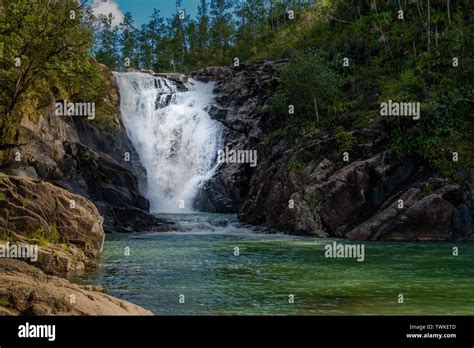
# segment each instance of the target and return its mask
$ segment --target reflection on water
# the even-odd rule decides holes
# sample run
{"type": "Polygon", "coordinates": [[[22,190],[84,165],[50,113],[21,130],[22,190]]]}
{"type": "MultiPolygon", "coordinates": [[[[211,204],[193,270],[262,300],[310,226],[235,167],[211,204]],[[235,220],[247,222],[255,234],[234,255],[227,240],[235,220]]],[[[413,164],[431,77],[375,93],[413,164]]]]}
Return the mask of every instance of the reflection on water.
{"type": "MultiPolygon", "coordinates": [[[[298,237],[276,234],[257,233],[239,224],[233,215],[213,214],[165,215],[178,224],[180,232],[119,234],[107,235],[101,269],[80,279],[85,283],[101,284],[112,294],[140,305],[159,315],[460,315],[474,315],[474,243],[393,243],[365,242],[365,262],[358,262],[354,259],[329,259],[324,256],[324,246],[334,240],[298,237]],[[459,257],[452,256],[453,246],[459,247],[459,257]],[[404,294],[404,304],[398,304],[398,294],[404,294]],[[296,296],[293,304],[288,302],[288,294],[296,296]],[[124,247],[130,247],[130,256],[124,256],[124,247]],[[178,302],[182,293],[186,303],[178,302]],[[240,255],[235,256],[236,247],[240,255]]],[[[338,240],[342,244],[348,241],[338,240]]]]}

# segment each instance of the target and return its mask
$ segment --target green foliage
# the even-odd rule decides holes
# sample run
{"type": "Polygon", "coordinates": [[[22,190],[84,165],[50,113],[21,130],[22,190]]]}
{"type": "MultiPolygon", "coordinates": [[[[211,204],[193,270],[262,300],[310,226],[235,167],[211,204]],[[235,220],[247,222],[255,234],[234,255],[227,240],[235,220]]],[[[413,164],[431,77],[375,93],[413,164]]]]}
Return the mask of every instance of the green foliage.
{"type": "Polygon", "coordinates": [[[353,133],[345,130],[342,126],[338,126],[335,133],[336,145],[339,152],[346,152],[351,153],[354,146],[356,142],[356,138],[354,138],[353,133]]]}
{"type": "Polygon", "coordinates": [[[433,191],[430,185],[427,185],[423,187],[422,191],[425,196],[427,196],[433,194],[433,191]]]}
{"type": "Polygon", "coordinates": [[[0,232],[0,242],[2,242],[2,243],[10,240],[10,234],[5,230],[1,231],[0,232]]]}
{"type": "MultiPolygon", "coordinates": [[[[468,116],[472,109],[473,90],[467,80],[474,77],[473,70],[469,64],[462,69],[462,75],[455,68],[449,69],[434,66],[430,67],[428,75],[422,79],[418,77],[413,85],[414,78],[409,78],[406,88],[400,88],[402,96],[392,90],[393,83],[384,88],[383,95],[387,96],[394,95],[401,100],[412,100],[421,102],[421,118],[417,122],[410,119],[394,119],[387,122],[390,130],[392,147],[401,157],[408,156],[415,156],[438,169],[445,175],[450,175],[461,169],[468,171],[472,170],[472,140],[470,136],[472,128],[472,119],[468,116]],[[461,159],[460,163],[454,163],[452,159],[452,152],[458,152],[461,159]]],[[[403,71],[396,85],[403,85],[402,81],[406,81],[407,73],[403,71]]],[[[423,65],[423,56],[416,69],[423,65]]]]}
{"type": "Polygon", "coordinates": [[[23,198],[22,203],[22,207],[26,208],[30,205],[31,201],[26,198],[23,198]]]}
{"type": "Polygon", "coordinates": [[[48,242],[48,240],[46,236],[45,235],[45,231],[44,227],[41,227],[33,231],[28,234],[28,237],[37,240],[40,244],[42,246],[47,246],[48,242]]]}
{"type": "Polygon", "coordinates": [[[301,170],[305,168],[306,164],[303,160],[299,159],[296,160],[291,163],[291,168],[297,170],[301,170]]]}
{"type": "MultiPolygon", "coordinates": [[[[113,70],[117,70],[119,66],[118,48],[119,38],[119,28],[113,25],[114,16],[110,13],[108,16],[102,15],[99,18],[99,22],[100,24],[96,26],[96,34],[97,48],[95,55],[98,61],[106,65],[113,70]]],[[[129,47],[124,47],[125,51],[129,47]]]]}
{"type": "Polygon", "coordinates": [[[13,308],[13,306],[10,301],[8,297],[6,296],[0,296],[0,307],[9,308],[13,308]]]}
{"type": "Polygon", "coordinates": [[[275,57],[292,56],[291,64],[281,74],[283,86],[272,99],[273,111],[280,115],[287,115],[275,126],[283,131],[291,121],[287,113],[288,104],[295,104],[295,118],[308,118],[315,114],[309,95],[317,83],[334,80],[328,76],[335,76],[334,81],[340,81],[336,88],[326,88],[331,82],[320,85],[327,93],[322,99],[330,103],[318,107],[323,115],[319,127],[334,128],[338,150],[350,151],[355,141],[352,137],[352,130],[359,128],[371,128],[380,134],[380,139],[401,158],[412,157],[437,170],[444,176],[467,176],[473,172],[473,120],[472,116],[473,87],[470,81],[474,78],[472,52],[474,41],[474,27],[467,13],[472,13],[473,7],[469,2],[451,2],[449,17],[444,3],[431,2],[429,9],[427,3],[415,2],[408,3],[378,2],[355,0],[350,2],[333,0],[330,11],[315,8],[303,13],[304,19],[279,31],[274,37],[278,42],[270,42],[268,51],[260,54],[275,57]],[[421,120],[414,120],[409,117],[380,117],[379,104],[390,99],[394,101],[419,102],[421,106],[421,120]],[[298,59],[302,52],[315,52],[320,57],[323,68],[309,68],[308,58],[298,59]],[[399,5],[404,10],[404,20],[398,20],[399,5]],[[343,68],[342,61],[344,57],[349,57],[350,65],[343,68]],[[459,67],[453,67],[453,57],[459,58],[459,67]],[[459,162],[453,161],[453,152],[459,153],[459,162]],[[298,65],[303,66],[298,74],[298,65]],[[274,52],[271,47],[279,47],[274,52]],[[428,23],[428,11],[431,19],[428,23]]]}
{"type": "Polygon", "coordinates": [[[55,225],[51,225],[53,226],[49,226],[49,234],[45,231],[44,227],[41,227],[33,231],[28,234],[28,237],[33,239],[38,240],[41,246],[46,246],[50,243],[59,243],[61,240],[61,236],[59,231],[55,225]]]}
{"type": "Polygon", "coordinates": [[[316,193],[312,192],[313,193],[309,193],[306,199],[306,202],[311,212],[315,212],[318,204],[318,201],[316,193]]]}
{"type": "Polygon", "coordinates": [[[93,40],[93,34],[90,10],[83,4],[73,0],[54,2],[39,0],[3,0],[0,15],[0,40],[3,44],[3,54],[0,58],[0,80],[2,87],[0,91],[0,138],[2,142],[10,143],[15,141],[17,125],[24,114],[33,120],[50,105],[53,86],[60,90],[62,98],[72,101],[95,102],[99,120],[103,115],[110,115],[110,110],[105,104],[108,89],[105,89],[106,79],[102,70],[90,56],[93,40]]]}
{"type": "Polygon", "coordinates": [[[294,52],[291,63],[284,66],[279,73],[281,80],[279,87],[272,99],[273,112],[282,116],[290,125],[298,124],[302,125],[304,120],[311,120],[319,125],[330,125],[331,121],[331,117],[335,114],[336,106],[342,98],[341,88],[342,84],[342,80],[340,76],[329,67],[327,61],[317,52],[307,51],[309,52],[294,52]],[[294,114],[289,114],[289,109],[290,105],[294,106],[294,114]]]}
{"type": "MultiPolygon", "coordinates": [[[[246,1],[226,0],[199,0],[196,20],[187,15],[180,19],[178,11],[167,19],[161,17],[158,10],[154,10],[149,22],[137,28],[130,13],[126,13],[123,23],[117,27],[112,26],[112,18],[100,16],[96,25],[96,36],[94,52],[98,60],[112,69],[125,70],[124,59],[129,58],[131,67],[168,71],[174,70],[188,72],[204,66],[221,65],[230,65],[237,56],[241,61],[259,59],[280,55],[283,51],[288,55],[293,51],[291,43],[295,44],[304,37],[305,31],[298,26],[299,22],[306,25],[305,16],[299,14],[308,12],[312,5],[310,0],[302,1],[289,0],[285,1],[250,0],[246,1]],[[289,20],[288,13],[290,9],[297,13],[295,20],[289,20]]],[[[176,10],[181,9],[182,0],[176,0],[176,10]]]]}
{"type": "Polygon", "coordinates": [[[50,228],[49,240],[55,243],[59,242],[61,238],[60,233],[56,225],[51,225],[50,228]]]}

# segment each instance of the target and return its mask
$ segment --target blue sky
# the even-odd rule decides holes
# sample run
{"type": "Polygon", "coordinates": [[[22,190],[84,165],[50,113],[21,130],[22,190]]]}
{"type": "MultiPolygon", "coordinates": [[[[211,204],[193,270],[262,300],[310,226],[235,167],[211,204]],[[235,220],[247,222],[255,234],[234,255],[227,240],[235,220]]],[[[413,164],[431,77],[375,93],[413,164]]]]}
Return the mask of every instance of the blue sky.
{"type": "MultiPolygon", "coordinates": [[[[163,17],[167,18],[176,12],[175,0],[108,0],[105,4],[100,0],[94,0],[93,5],[99,7],[101,13],[112,12],[119,22],[125,12],[131,12],[137,26],[148,22],[151,14],[154,8],[158,9],[163,17]]],[[[182,8],[194,19],[199,0],[182,0],[182,8]]]]}

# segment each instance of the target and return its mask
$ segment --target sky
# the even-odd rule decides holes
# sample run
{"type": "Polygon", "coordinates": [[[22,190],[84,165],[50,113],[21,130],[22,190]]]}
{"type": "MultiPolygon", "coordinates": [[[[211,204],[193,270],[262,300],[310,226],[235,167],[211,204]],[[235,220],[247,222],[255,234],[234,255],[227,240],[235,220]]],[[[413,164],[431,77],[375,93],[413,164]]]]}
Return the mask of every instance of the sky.
{"type": "MultiPolygon", "coordinates": [[[[125,12],[131,12],[137,27],[148,22],[154,8],[160,11],[161,15],[166,18],[170,17],[175,11],[176,13],[175,0],[109,0],[105,1],[101,0],[93,0],[92,5],[95,14],[105,14],[112,13],[115,18],[113,24],[118,25],[122,20],[125,12]]],[[[182,0],[182,9],[194,19],[199,1],[199,0],[182,0]]]]}

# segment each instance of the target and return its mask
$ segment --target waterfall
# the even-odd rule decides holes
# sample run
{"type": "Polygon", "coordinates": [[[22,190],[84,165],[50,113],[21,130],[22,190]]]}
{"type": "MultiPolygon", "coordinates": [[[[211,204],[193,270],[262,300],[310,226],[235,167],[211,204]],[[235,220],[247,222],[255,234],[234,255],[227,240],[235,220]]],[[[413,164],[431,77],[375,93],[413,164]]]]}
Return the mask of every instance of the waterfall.
{"type": "Polygon", "coordinates": [[[221,147],[221,128],[219,123],[211,119],[207,110],[213,99],[213,83],[203,83],[190,79],[186,86],[188,91],[180,91],[175,83],[166,79],[136,72],[115,73],[119,86],[121,99],[120,106],[122,118],[128,134],[134,145],[147,172],[148,179],[146,197],[149,199],[152,213],[175,213],[192,211],[193,199],[202,184],[213,176],[217,168],[217,152],[221,147]]]}

